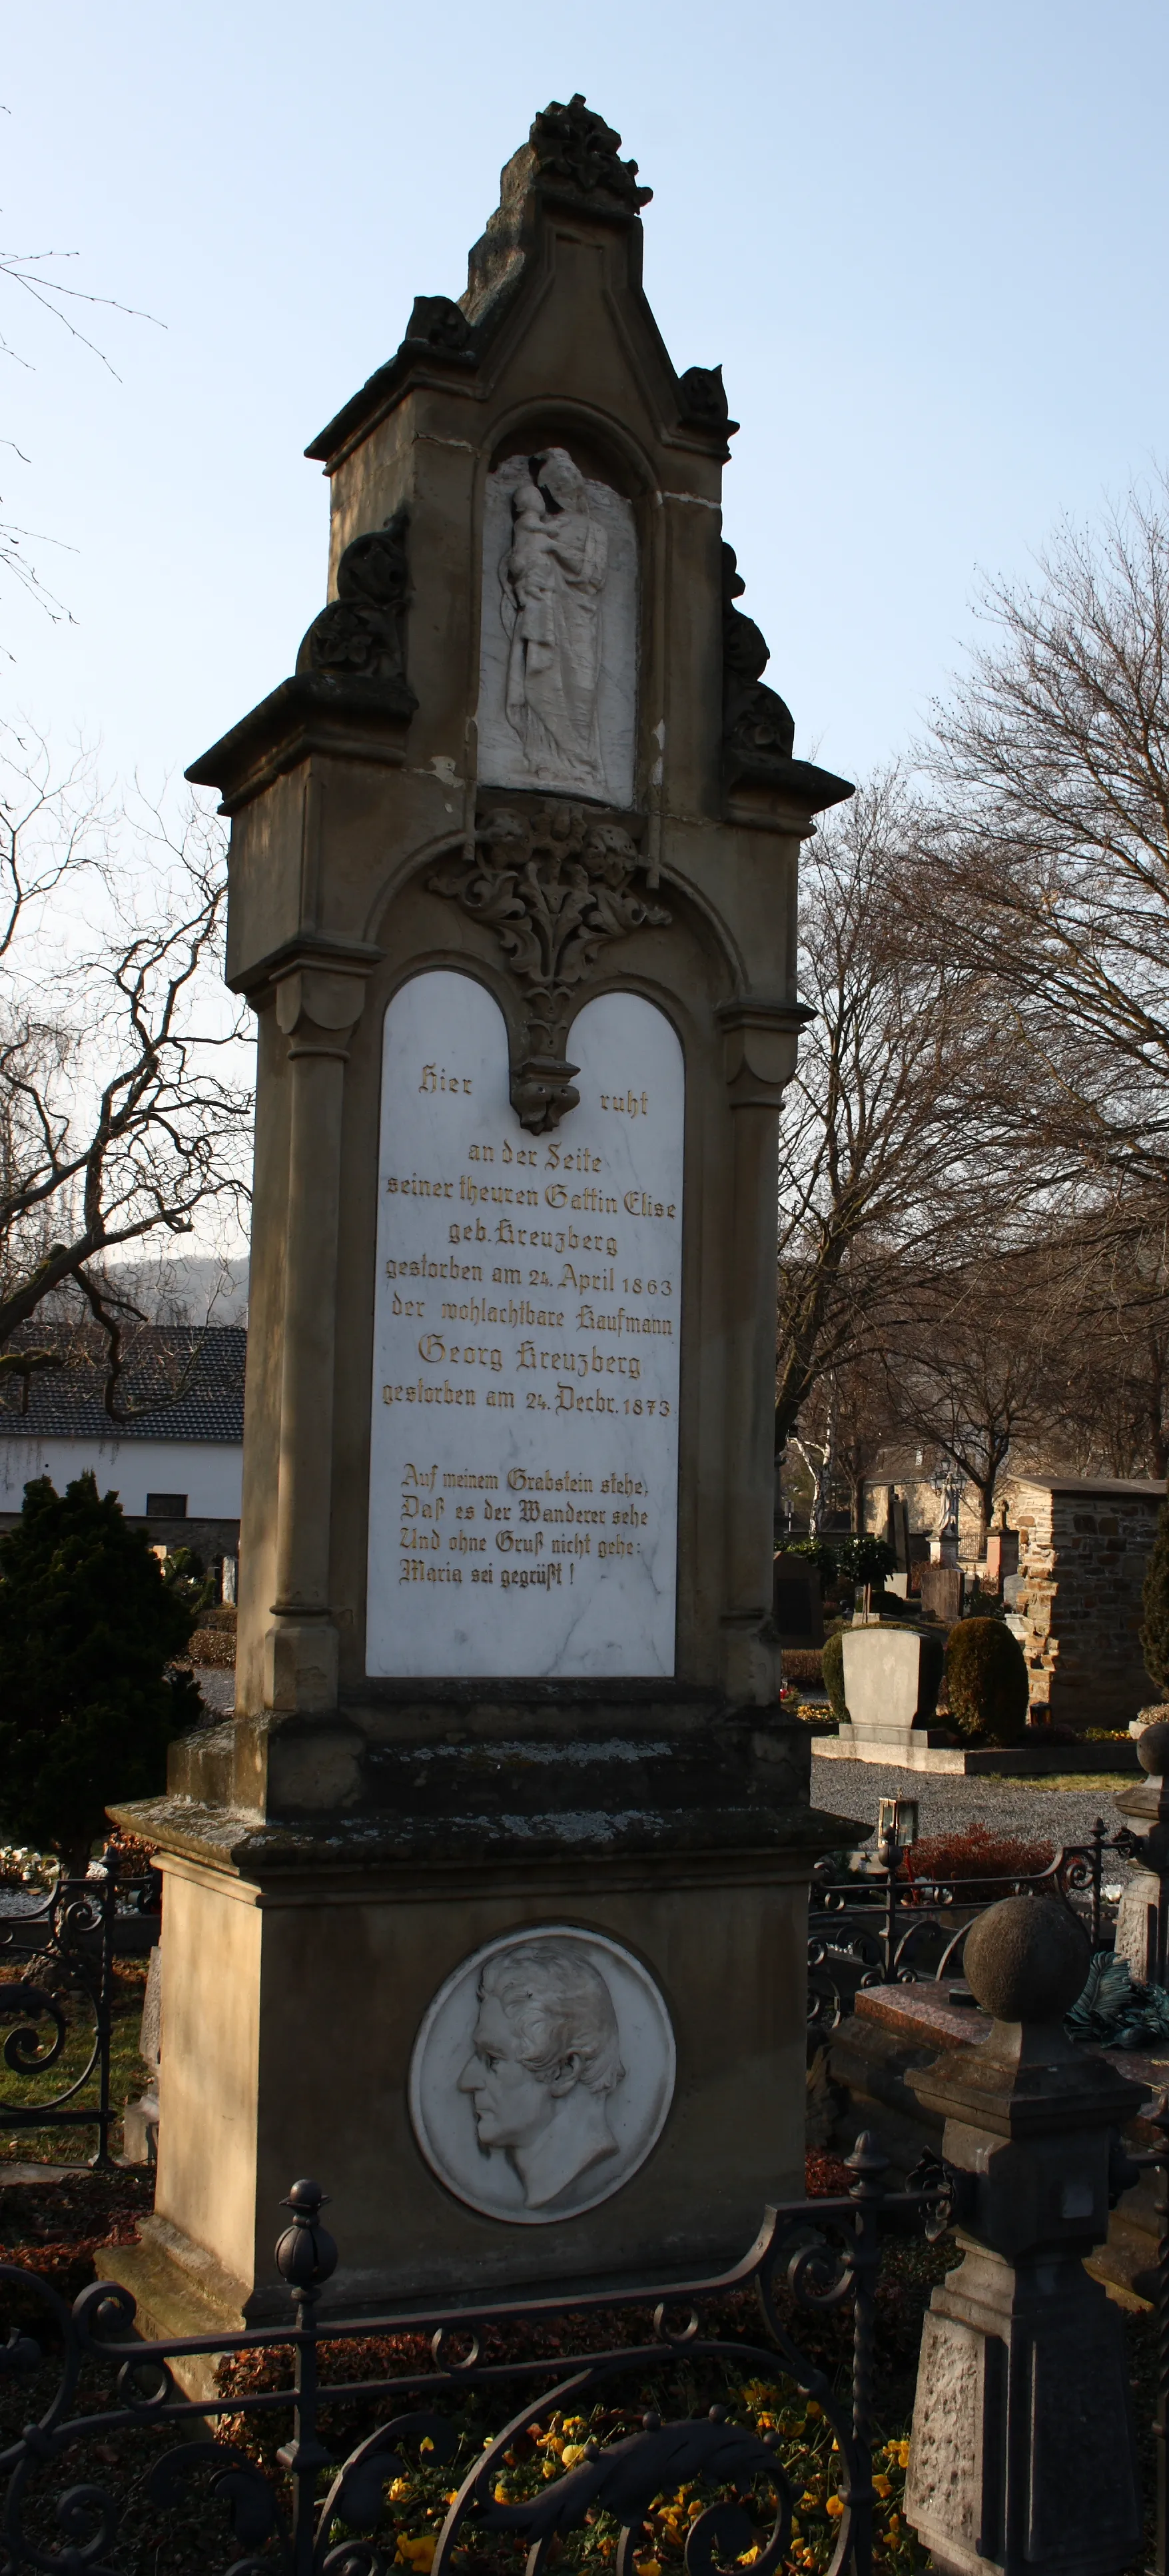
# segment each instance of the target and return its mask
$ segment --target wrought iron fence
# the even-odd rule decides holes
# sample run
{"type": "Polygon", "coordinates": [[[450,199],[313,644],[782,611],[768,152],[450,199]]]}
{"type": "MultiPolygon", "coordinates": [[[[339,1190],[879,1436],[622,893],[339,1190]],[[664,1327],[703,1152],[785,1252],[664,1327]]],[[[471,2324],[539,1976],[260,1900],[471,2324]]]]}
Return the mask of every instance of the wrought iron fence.
{"type": "MultiPolygon", "coordinates": [[[[33,2294],[63,2346],[55,2389],[45,2411],[0,2453],[8,2484],[4,2533],[11,2566],[118,2576],[126,2497],[108,2480],[58,2484],[71,2454],[116,2461],[115,2437],[143,2426],[172,2428],[177,2440],[154,2459],[137,2486],[149,2507],[179,2509],[187,2536],[205,2514],[211,2554],[226,2511],[241,2554],[227,2576],[388,2576],[398,2547],[394,2493],[421,2449],[441,2471],[446,2505],[430,2576],[481,2575],[521,2548],[526,2576],[541,2576],[556,2545],[600,2521],[610,2537],[612,2576],[633,2576],[651,2506],[680,2487],[707,2489],[712,2501],[691,2511],[685,2555],[686,2576],[715,2576],[755,2545],[752,2576],[771,2576],[789,2555],[795,2502],[776,2432],[734,2422],[720,2403],[672,2419],[655,2404],[613,2440],[585,2439],[525,2496],[506,2492],[509,2469],[549,2415],[580,2414],[628,2390],[624,2415],[637,2414],[648,2381],[656,2394],[712,2365],[788,2378],[817,2403],[835,2436],[838,2530],[829,2576],[870,2576],[873,2527],[873,2418],[878,2268],[890,2229],[941,2233],[950,2221],[954,2179],[938,2164],[904,2190],[885,2189],[886,2158],[867,2135],[848,2158],[848,2193],[769,2209],[749,2253],[730,2270],[708,2278],[581,2294],[351,2318],[319,2315],[320,2294],[339,2257],[322,2223],[319,2185],[293,2184],[275,2262],[292,2295],[292,2321],[238,2332],[141,2342],[134,2334],[135,2301],[121,2287],[95,2283],[69,2306],[35,2274],[0,2264],[0,2289],[33,2294]],[[804,2312],[852,2311],[851,2373],[847,2395],[795,2342],[782,2312],[783,2283],[804,2312]],[[184,2398],[172,2364],[284,2354],[288,2383],[184,2398]],[[238,2440],[208,2442],[207,2427],[226,2416],[253,2429],[290,2411],[291,2433],[267,2471],[238,2440]],[[328,2379],[339,2346],[395,2338],[403,2368],[355,2381],[328,2379]],[[343,2412],[372,2402],[384,2419],[339,2461],[323,2437],[343,2412]],[[451,2418],[472,2390],[498,2421],[468,2459],[451,2418]],[[754,2290],[761,2318],[758,2337],[727,2333],[723,2301],[754,2290]],[[571,2349],[591,2317],[610,2339],[599,2349],[571,2349]],[[89,2406],[77,2403],[85,2375],[100,2382],[89,2406]]],[[[46,2362],[35,2336],[14,2330],[0,2354],[0,2374],[32,2374],[46,2362]]]]}
{"type": "Polygon", "coordinates": [[[1086,1843],[1062,1847],[1043,1870],[967,1880],[909,1876],[902,1867],[902,1854],[887,1844],[879,1845],[877,1865],[865,1873],[836,1878],[832,1859],[815,1867],[810,1891],[808,1929],[808,2028],[827,2035],[852,2009],[857,1991],[880,1984],[959,1980],[965,1939],[977,1916],[1002,1897],[1030,1891],[1058,1895],[1081,1915],[1095,1952],[1112,1930],[1112,1908],[1105,1894],[1105,1857],[1128,1862],[1140,1856],[1144,1843],[1125,1826],[1111,1835],[1098,1818],[1086,1843]]]}
{"type": "Polygon", "coordinates": [[[0,2022],[15,2023],[5,2034],[1,2056],[7,2073],[28,2085],[28,2101],[5,2098],[0,2106],[0,2125],[11,2134],[47,2129],[97,2128],[98,2146],[92,2164],[103,2169],[111,2166],[110,2133],[121,2114],[111,2099],[111,2044],[118,1944],[129,1919],[158,1914],[160,1881],[156,1873],[119,1877],[117,1853],[108,1848],[99,1867],[84,1878],[61,1878],[39,1905],[0,1917],[0,2022]]]}

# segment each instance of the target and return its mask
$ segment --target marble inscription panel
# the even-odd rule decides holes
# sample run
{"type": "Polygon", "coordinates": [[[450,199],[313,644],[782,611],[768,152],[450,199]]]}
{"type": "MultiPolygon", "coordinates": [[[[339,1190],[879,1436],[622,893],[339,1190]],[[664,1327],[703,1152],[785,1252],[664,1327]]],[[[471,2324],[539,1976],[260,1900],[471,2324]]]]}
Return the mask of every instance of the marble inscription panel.
{"type": "Polygon", "coordinates": [[[683,1150],[683,1060],[678,1038],[663,1014],[636,994],[603,995],[579,1012],[569,1039],[581,1100],[554,1134],[531,1139],[511,1108],[506,1028],[495,1001],[470,977],[436,970],[413,978],[387,1008],[384,1043],[371,1439],[366,1670],[373,1676],[668,1676],[674,1673],[683,1150]]]}
{"type": "Polygon", "coordinates": [[[546,786],[627,807],[633,803],[637,664],[637,551],[632,505],[609,486],[584,476],[561,447],[534,457],[509,458],[488,479],[485,505],[478,752],[479,780],[503,786],[546,786]]]}
{"type": "Polygon", "coordinates": [[[415,2136],[430,2167],[455,2195],[483,2214],[517,2224],[551,2223],[593,2208],[619,2190],[644,2161],[661,2133],[675,2089],[675,2045],[667,2007],[651,1976],[632,1954],[605,1936],[552,1924],[496,1939],[464,1961],[437,1992],[420,2025],[410,2070],[410,2110],[415,2136]]]}

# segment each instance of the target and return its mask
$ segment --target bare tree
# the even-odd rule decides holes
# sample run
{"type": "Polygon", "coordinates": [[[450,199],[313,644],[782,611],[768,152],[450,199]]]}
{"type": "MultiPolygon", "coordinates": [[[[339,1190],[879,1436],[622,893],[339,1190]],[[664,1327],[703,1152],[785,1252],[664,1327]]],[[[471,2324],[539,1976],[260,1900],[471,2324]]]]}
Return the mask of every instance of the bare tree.
{"type": "Polygon", "coordinates": [[[107,1407],[115,1412],[126,1330],[142,1313],[116,1275],[116,1261],[150,1243],[203,1233],[240,1209],[245,1196],[251,1097],[236,1008],[225,1008],[220,972],[225,892],[222,833],[215,819],[193,807],[178,838],[148,809],[137,832],[102,806],[83,762],[55,790],[42,759],[21,762],[18,749],[8,778],[7,841],[3,851],[5,984],[0,995],[0,1373],[59,1365],[81,1309],[105,1340],[107,1407]],[[79,928],[77,907],[83,887],[95,889],[96,939],[79,928]]]}
{"type": "MultiPolygon", "coordinates": [[[[158,319],[108,297],[99,296],[74,284],[60,274],[61,264],[77,257],[76,253],[51,250],[22,251],[0,247],[0,285],[10,306],[31,306],[36,320],[45,316],[113,375],[117,373],[105,351],[82,329],[81,308],[102,309],[138,320],[158,319]]],[[[28,551],[30,544],[60,545],[61,540],[0,519],[0,570],[15,587],[31,594],[52,619],[60,619],[70,614],[42,579],[28,551]]],[[[0,357],[25,370],[32,366],[26,346],[20,348],[0,331],[0,357]]],[[[14,438],[3,438],[0,444],[22,466],[31,462],[14,438]]]]}
{"type": "Polygon", "coordinates": [[[883,1359],[890,1412],[904,1435],[935,1447],[952,1460],[976,1496],[981,1555],[991,1521],[996,1488],[1014,1446],[1041,1441],[1059,1397],[1053,1377],[1054,1308],[1030,1251],[983,1249],[945,1274],[919,1283],[910,1309],[890,1336],[883,1359]]]}
{"type": "Polygon", "coordinates": [[[980,603],[992,635],[947,705],[936,708],[929,764],[942,801],[938,829],[919,848],[900,892],[926,952],[985,974],[997,994],[997,1034],[984,1062],[984,1096],[998,1116],[1009,1098],[1016,1128],[1035,1153],[1038,1186],[1057,1191],[1075,1181],[1101,1207],[1138,1187],[1164,1201],[1169,1175],[1169,485],[1162,474],[1091,530],[1063,525],[1029,586],[990,585],[980,603]]]}
{"type": "Polygon", "coordinates": [[[912,1311],[917,1284],[936,1275],[982,1200],[996,1139],[989,1124],[974,1138],[963,1116],[971,1069],[982,1040],[982,980],[977,970],[924,954],[895,897],[925,825],[897,770],[879,776],[822,827],[802,868],[799,990],[812,1011],[781,1117],[776,1448],[781,1455],[820,1379],[883,1353],[898,1318],[912,1311]]]}

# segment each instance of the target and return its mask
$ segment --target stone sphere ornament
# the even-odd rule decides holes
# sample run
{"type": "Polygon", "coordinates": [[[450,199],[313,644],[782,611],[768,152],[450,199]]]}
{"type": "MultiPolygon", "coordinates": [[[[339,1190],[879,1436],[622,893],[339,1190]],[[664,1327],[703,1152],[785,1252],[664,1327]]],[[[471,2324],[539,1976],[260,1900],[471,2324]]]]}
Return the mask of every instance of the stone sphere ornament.
{"type": "Polygon", "coordinates": [[[1083,1990],[1091,1959],[1090,1939],[1075,1915],[1058,1899],[1025,1893],[993,1904],[978,1918],[968,1934],[964,1954],[964,1976],[979,2005],[998,2021],[1035,2024],[1060,2020],[1083,1990]]]}
{"type": "Polygon", "coordinates": [[[1138,1759],[1145,1773],[1154,1778],[1163,1779],[1169,1767],[1169,1716],[1159,1716],[1143,1728],[1136,1745],[1138,1759]]]}
{"type": "Polygon", "coordinates": [[[510,2224],[551,2224],[593,2209],[623,2186],[651,2153],[669,2112],[675,2082],[675,2046],[668,2009],[652,1978],[634,1955],[603,1935],[555,1924],[521,1929],[476,1950],[444,1981],[422,2019],[411,2060],[409,2094],[412,2125],[419,2148],[437,2178],[459,2199],[483,2214],[510,2224]]]}

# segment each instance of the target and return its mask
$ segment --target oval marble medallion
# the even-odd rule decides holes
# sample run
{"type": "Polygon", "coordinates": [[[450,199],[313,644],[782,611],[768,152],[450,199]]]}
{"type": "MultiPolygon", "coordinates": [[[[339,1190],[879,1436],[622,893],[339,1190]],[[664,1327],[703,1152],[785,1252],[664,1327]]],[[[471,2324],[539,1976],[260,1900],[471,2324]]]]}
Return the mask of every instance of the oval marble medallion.
{"type": "Polygon", "coordinates": [[[414,2135],[431,2169],[453,2194],[481,2213],[514,2224],[553,2223],[594,2208],[622,2187],[648,2156],[664,2125],[675,2085],[674,2035],[665,2002],[647,1971],[631,1953],[601,1934],[553,1924],[511,1933],[476,1950],[444,1981],[422,2019],[411,2059],[409,2098],[414,2135]]]}

